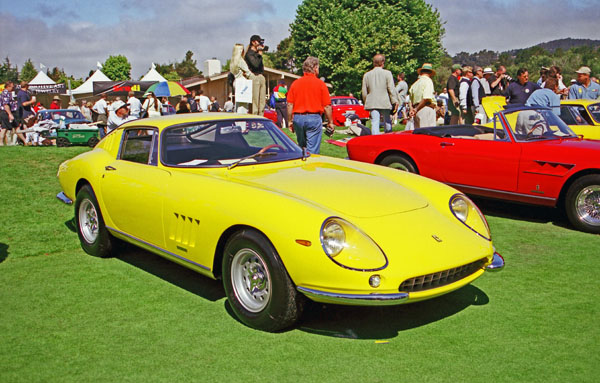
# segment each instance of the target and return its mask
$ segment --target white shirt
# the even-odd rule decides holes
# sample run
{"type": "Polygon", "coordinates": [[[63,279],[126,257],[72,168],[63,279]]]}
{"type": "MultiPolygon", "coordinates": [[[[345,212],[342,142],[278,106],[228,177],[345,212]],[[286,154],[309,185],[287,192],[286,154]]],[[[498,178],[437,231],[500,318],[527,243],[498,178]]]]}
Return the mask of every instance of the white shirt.
{"type": "Polygon", "coordinates": [[[208,112],[210,107],[210,100],[207,96],[201,95],[200,96],[199,104],[200,110],[201,108],[203,112],[208,112]]]}
{"type": "Polygon", "coordinates": [[[128,115],[123,118],[119,117],[116,113],[115,111],[111,111],[107,120],[107,133],[112,131],[125,122],[137,119],[137,118],[128,115]]]}
{"type": "Polygon", "coordinates": [[[140,117],[141,107],[142,105],[139,99],[133,96],[132,97],[128,99],[127,103],[129,104],[130,115],[134,117],[139,118],[140,117]]]}
{"type": "Polygon", "coordinates": [[[96,102],[92,108],[92,110],[96,111],[96,113],[101,114],[106,114],[108,106],[106,100],[101,98],[96,102]]]}

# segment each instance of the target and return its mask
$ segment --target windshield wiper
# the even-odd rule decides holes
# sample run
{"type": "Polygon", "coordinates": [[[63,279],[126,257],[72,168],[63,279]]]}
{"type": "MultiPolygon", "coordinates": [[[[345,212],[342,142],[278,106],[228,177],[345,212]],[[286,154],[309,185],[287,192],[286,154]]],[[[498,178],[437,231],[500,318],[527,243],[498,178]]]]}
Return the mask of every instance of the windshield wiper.
{"type": "Polygon", "coordinates": [[[243,161],[248,159],[259,158],[276,155],[278,153],[274,152],[263,152],[261,153],[260,151],[254,154],[241,158],[228,166],[228,170],[230,170],[235,167],[243,161]]]}

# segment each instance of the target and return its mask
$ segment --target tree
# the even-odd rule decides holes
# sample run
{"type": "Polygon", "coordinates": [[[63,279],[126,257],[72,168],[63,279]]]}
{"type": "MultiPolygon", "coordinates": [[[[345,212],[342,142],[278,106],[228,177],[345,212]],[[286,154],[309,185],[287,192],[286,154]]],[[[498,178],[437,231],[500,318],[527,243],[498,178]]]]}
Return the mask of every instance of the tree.
{"type": "Polygon", "coordinates": [[[410,82],[416,78],[416,70],[425,62],[429,62],[436,66],[440,61],[443,51],[441,40],[444,33],[439,13],[423,0],[342,0],[334,2],[327,0],[306,0],[298,7],[296,18],[291,25],[291,46],[292,58],[299,67],[308,55],[318,57],[320,61],[320,76],[331,82],[336,93],[359,93],[363,74],[372,68],[372,58],[377,52],[386,55],[386,68],[394,73],[405,72],[410,82]]]}
{"type": "Polygon", "coordinates": [[[175,68],[175,64],[171,63],[167,64],[157,64],[155,70],[160,74],[167,80],[174,81],[179,81],[181,77],[180,76],[176,71],[175,68]]]}
{"type": "Polygon", "coordinates": [[[8,56],[5,59],[4,64],[3,62],[0,66],[0,83],[4,83],[7,81],[12,81],[16,83],[18,80],[18,70],[17,66],[13,67],[8,56]]]}
{"type": "Polygon", "coordinates": [[[269,63],[271,67],[280,70],[296,73],[298,69],[296,65],[295,61],[293,57],[292,47],[293,41],[290,35],[279,43],[275,52],[264,52],[265,62],[269,63]]]}
{"type": "Polygon", "coordinates": [[[102,72],[113,81],[120,81],[129,80],[131,71],[131,65],[125,56],[121,55],[114,56],[110,55],[103,65],[102,72]]]}
{"type": "Polygon", "coordinates": [[[37,72],[31,60],[32,59],[27,59],[27,60],[23,65],[19,76],[21,81],[29,82],[30,81],[37,75],[37,72]]]}
{"type": "Polygon", "coordinates": [[[175,64],[175,70],[180,78],[186,78],[196,76],[201,74],[197,67],[197,61],[192,59],[193,52],[188,50],[185,55],[184,60],[180,62],[175,64]]]}

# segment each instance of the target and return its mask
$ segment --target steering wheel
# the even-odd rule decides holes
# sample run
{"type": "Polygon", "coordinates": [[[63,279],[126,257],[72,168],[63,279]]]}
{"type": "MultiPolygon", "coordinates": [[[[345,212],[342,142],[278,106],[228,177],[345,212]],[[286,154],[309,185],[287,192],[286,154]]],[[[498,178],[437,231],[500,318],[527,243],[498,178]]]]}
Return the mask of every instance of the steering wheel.
{"type": "Polygon", "coordinates": [[[534,135],[534,132],[539,129],[540,131],[540,133],[535,135],[541,136],[543,134],[546,127],[545,123],[542,121],[537,121],[532,127],[529,131],[526,136],[527,138],[534,135]]]}
{"type": "Polygon", "coordinates": [[[286,149],[280,145],[276,144],[270,144],[260,149],[257,153],[261,153],[260,154],[264,153],[268,150],[272,148],[278,148],[282,150],[283,151],[286,149]]]}

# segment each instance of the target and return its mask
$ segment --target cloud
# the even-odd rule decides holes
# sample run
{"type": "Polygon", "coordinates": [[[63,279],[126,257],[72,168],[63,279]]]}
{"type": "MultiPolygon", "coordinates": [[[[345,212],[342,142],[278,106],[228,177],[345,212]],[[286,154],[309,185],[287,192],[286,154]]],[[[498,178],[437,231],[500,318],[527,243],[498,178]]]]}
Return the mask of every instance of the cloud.
{"type": "Polygon", "coordinates": [[[598,12],[598,3],[594,0],[567,1],[563,0],[530,0],[526,1],[506,0],[464,0],[460,1],[438,0],[425,0],[438,9],[445,24],[446,33],[443,43],[448,52],[452,55],[462,51],[475,52],[485,49],[496,51],[503,51],[520,48],[526,48],[540,43],[563,38],[597,38],[598,12]]]}
{"type": "Polygon", "coordinates": [[[252,34],[259,34],[266,39],[269,45],[274,46],[289,34],[289,20],[272,17],[275,11],[269,1],[263,0],[198,1],[194,0],[182,0],[165,5],[163,0],[115,0],[110,6],[117,8],[111,20],[93,23],[79,19],[67,18],[44,20],[37,16],[18,17],[10,13],[0,13],[0,38],[3,54],[8,55],[13,63],[20,65],[30,57],[35,63],[41,62],[50,67],[56,66],[77,77],[86,77],[90,69],[94,69],[97,61],[104,62],[109,55],[123,54],[132,63],[132,78],[137,79],[148,70],[152,62],[163,63],[183,60],[187,50],[192,51],[201,71],[204,60],[216,57],[224,63],[231,55],[231,48],[236,42],[247,44],[252,34]],[[135,9],[154,10],[146,13],[141,17],[130,11],[135,9]],[[22,31],[25,24],[27,33],[9,35],[11,31],[22,31]],[[121,7],[124,12],[117,12],[121,7]]]}

